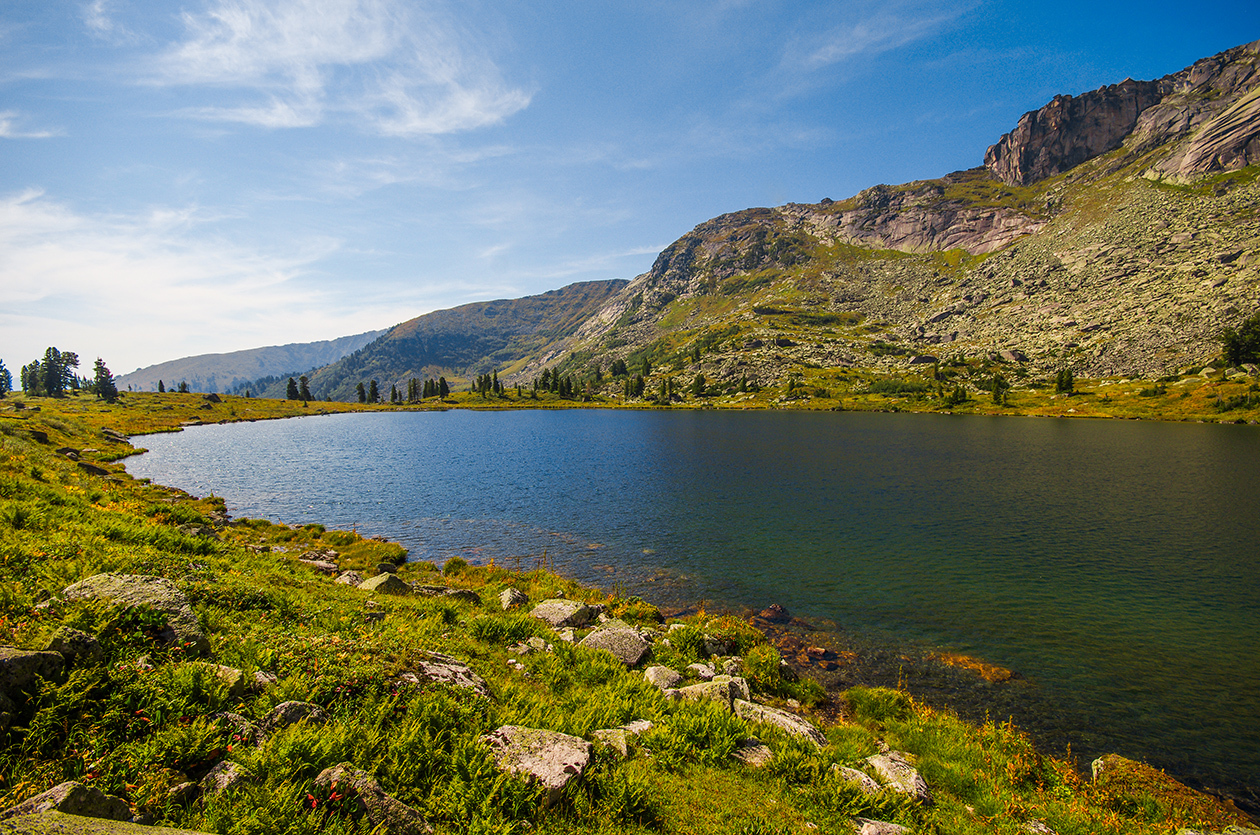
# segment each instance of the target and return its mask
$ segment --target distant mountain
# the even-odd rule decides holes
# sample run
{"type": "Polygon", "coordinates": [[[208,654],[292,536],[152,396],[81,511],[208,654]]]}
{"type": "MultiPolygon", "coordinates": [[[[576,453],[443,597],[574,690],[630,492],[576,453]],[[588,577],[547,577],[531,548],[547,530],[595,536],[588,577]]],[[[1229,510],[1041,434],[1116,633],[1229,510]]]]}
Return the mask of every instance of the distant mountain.
{"type": "Polygon", "coordinates": [[[252,382],[262,377],[303,373],[311,369],[329,364],[366,345],[385,331],[379,330],[336,339],[309,343],[297,343],[217,354],[206,354],[168,361],[119,376],[116,381],[119,388],[154,392],[162,380],[167,388],[174,388],[182,381],[187,382],[191,390],[203,392],[225,392],[241,384],[252,382]]]}
{"type": "Polygon", "coordinates": [[[790,377],[865,367],[890,372],[950,364],[952,374],[1041,376],[1067,366],[1087,376],[1155,376],[1209,362],[1219,354],[1218,334],[1260,308],[1260,52],[1260,42],[1228,50],[1154,82],[1126,81],[1077,96],[1062,96],[1021,118],[1017,127],[988,150],[983,167],[898,186],[876,185],[847,200],[743,210],[702,223],[663,251],[649,272],[634,279],[568,338],[513,372],[528,381],[548,366],[583,379],[621,359],[633,370],[650,361],[649,394],[668,376],[685,385],[697,375],[728,388],[743,380],[763,386],[785,384],[790,377]]]}
{"type": "MultiPolygon", "coordinates": [[[[576,283],[563,288],[519,299],[480,302],[422,315],[391,328],[369,344],[309,375],[312,394],[324,400],[354,400],[358,383],[377,380],[385,397],[393,384],[405,391],[407,380],[446,377],[453,384],[497,369],[500,376],[509,375],[529,362],[547,363],[558,359],[551,348],[572,334],[628,283],[624,279],[576,283]]],[[[266,396],[283,396],[283,383],[262,393],[266,396]]]]}

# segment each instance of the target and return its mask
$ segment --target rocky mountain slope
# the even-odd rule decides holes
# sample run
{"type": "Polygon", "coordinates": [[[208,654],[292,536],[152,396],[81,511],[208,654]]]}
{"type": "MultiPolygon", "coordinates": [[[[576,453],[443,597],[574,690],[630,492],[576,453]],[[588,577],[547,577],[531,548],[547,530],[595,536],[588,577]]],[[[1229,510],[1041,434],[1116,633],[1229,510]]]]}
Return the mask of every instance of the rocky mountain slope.
{"type": "Polygon", "coordinates": [[[1260,52],[1259,41],[1213,56],[1155,82],[1126,81],[1075,97],[1061,96],[1029,115],[987,151],[984,167],[899,186],[876,185],[847,200],[738,211],[701,224],[663,251],[649,272],[635,279],[567,340],[527,364],[518,373],[528,379],[549,365],[576,373],[623,358],[636,365],[646,358],[659,373],[775,384],[800,367],[870,367],[890,371],[936,360],[973,358],[1017,364],[1023,373],[1042,373],[1069,365],[1080,376],[1159,376],[1184,366],[1207,363],[1219,353],[1218,331],[1260,308],[1259,254],[1260,52]]]}
{"type": "Polygon", "coordinates": [[[334,362],[377,338],[383,331],[378,330],[331,340],[266,347],[226,353],[208,354],[182,358],[143,368],[116,378],[117,385],[124,390],[130,387],[138,391],[157,391],[159,379],[172,389],[184,380],[194,392],[226,392],[241,384],[263,377],[298,373],[334,362]]]}
{"type": "MultiPolygon", "coordinates": [[[[310,389],[319,399],[348,400],[355,398],[357,383],[377,379],[386,394],[394,383],[405,390],[407,380],[446,377],[458,380],[497,370],[501,374],[571,335],[627,283],[623,280],[580,283],[522,299],[479,302],[419,316],[391,328],[369,344],[310,375],[310,389]]],[[[278,392],[265,392],[270,396],[283,396],[283,384],[278,392]]]]}

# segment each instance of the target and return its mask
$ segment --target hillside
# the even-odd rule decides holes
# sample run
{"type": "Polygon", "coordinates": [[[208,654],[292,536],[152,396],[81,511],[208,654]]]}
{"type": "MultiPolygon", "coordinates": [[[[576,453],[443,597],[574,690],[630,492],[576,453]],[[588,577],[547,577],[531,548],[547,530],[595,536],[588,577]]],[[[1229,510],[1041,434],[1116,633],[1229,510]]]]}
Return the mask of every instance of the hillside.
{"type": "Polygon", "coordinates": [[[1260,42],[1232,49],[1154,82],[1127,81],[1075,97],[1063,95],[1021,119],[1017,127],[988,150],[983,167],[898,186],[876,185],[847,200],[744,210],[704,222],[662,252],[649,272],[633,280],[572,336],[521,368],[517,377],[529,380],[551,365],[579,377],[623,359],[635,367],[650,359],[649,392],[660,378],[676,375],[686,383],[698,374],[729,387],[742,379],[767,387],[810,369],[869,368],[893,373],[950,361],[989,375],[999,365],[1016,378],[1049,374],[1064,366],[1088,377],[1157,376],[1210,362],[1219,352],[1218,332],[1260,308],[1257,245],[1260,241],[1260,72],[1256,71],[1260,42]]]}
{"type": "Polygon", "coordinates": [[[383,332],[379,330],[330,340],[265,347],[232,352],[200,355],[173,360],[140,369],[115,378],[119,388],[125,390],[129,387],[136,391],[156,391],[161,380],[167,388],[174,388],[181,382],[187,382],[190,390],[197,392],[225,392],[263,377],[299,373],[334,362],[370,342],[383,332]]]}
{"type": "MultiPolygon", "coordinates": [[[[561,289],[519,299],[473,303],[416,317],[393,327],[366,346],[310,375],[310,388],[316,397],[333,400],[354,400],[358,383],[377,379],[386,395],[393,384],[405,391],[407,380],[446,377],[453,381],[520,365],[528,358],[547,350],[549,346],[570,336],[628,282],[621,280],[576,283],[561,289]]],[[[284,397],[284,383],[263,394],[284,397]]]]}

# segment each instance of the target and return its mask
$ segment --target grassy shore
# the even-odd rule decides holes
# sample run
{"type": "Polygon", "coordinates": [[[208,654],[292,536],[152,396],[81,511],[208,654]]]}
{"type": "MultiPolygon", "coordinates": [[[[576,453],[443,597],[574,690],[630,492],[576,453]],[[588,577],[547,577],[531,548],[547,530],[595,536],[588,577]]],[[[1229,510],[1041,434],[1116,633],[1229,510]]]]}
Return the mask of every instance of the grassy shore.
{"type": "Polygon", "coordinates": [[[895,822],[921,833],[1025,832],[1037,820],[1059,833],[1173,833],[1185,826],[1206,830],[1246,821],[1235,809],[1180,786],[1156,771],[1129,763],[1099,782],[1082,778],[1070,763],[1039,754],[1020,731],[1002,723],[971,726],[893,690],[861,687],[829,697],[814,683],[785,676],[776,650],[752,625],[730,616],[696,616],[654,646],[652,662],[681,669],[701,658],[704,636],[725,638],[741,656],[755,699],[812,717],[827,733],[822,750],[766,727],[748,723],[713,703],[671,701],[606,653],[574,646],[520,610],[503,612],[496,597],[510,587],[536,601],[560,595],[597,603],[629,623],[660,628],[654,606],[574,584],[542,569],[514,573],[501,567],[407,563],[401,546],[315,525],[294,528],[261,520],[225,520],[223,502],[131,479],[117,462],[135,449],[118,435],[172,430],[188,423],[273,418],[363,407],[232,398],[209,404],[196,394],[128,395],[112,406],[83,397],[0,401],[0,644],[42,650],[56,630],[69,626],[98,636],[106,659],[71,670],[64,680],[42,681],[16,701],[0,758],[0,809],[70,779],[127,799],[139,815],[158,824],[223,833],[365,833],[372,829],[312,784],[320,770],[346,760],[374,775],[386,792],[417,809],[439,833],[848,833],[855,816],[895,822]],[[507,723],[583,736],[640,718],[655,723],[625,760],[601,747],[582,781],[567,789],[561,802],[544,811],[538,786],[499,772],[479,736],[507,723]],[[59,602],[64,587],[101,571],[170,578],[189,599],[210,641],[215,664],[277,676],[272,684],[235,692],[205,662],[159,640],[153,618],[97,602],[59,602]],[[928,806],[887,791],[870,797],[833,775],[833,764],[858,767],[883,746],[910,753],[936,799],[928,806]],[[458,597],[379,596],[342,584],[298,561],[307,551],[335,552],[338,565],[371,573],[380,562],[398,563],[404,580],[475,591],[482,603],[458,597]],[[257,720],[288,699],[318,703],[332,718],[319,729],[299,723],[252,745],[223,713],[257,720]],[[398,683],[430,651],[454,656],[487,681],[490,698],[448,685],[398,683]],[[169,791],[225,759],[240,765],[252,778],[220,796],[195,799],[169,791]],[[770,765],[755,769],[730,758],[738,741],[753,735],[775,753],[770,765]],[[518,656],[510,646],[539,637],[552,649],[518,656]]]}

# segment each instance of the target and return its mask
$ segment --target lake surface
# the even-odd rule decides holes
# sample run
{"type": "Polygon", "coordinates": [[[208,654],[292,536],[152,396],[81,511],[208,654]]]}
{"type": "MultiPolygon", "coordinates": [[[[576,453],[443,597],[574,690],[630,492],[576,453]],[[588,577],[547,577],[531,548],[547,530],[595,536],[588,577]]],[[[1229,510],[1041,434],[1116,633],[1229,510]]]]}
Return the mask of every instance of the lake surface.
{"type": "Polygon", "coordinates": [[[1255,427],[1050,419],[837,413],[590,410],[357,414],[203,427],[136,440],[151,452],[128,461],[129,473],[197,493],[223,496],[231,513],[297,524],[314,522],[388,536],[410,547],[413,559],[467,559],[529,569],[545,554],[564,575],[662,603],[705,600],[714,606],[762,608],[772,601],[878,644],[963,652],[1022,673],[1028,698],[1055,714],[1027,719],[1039,735],[1087,760],[1108,750],[1150,762],[1195,783],[1255,804],[1260,785],[1260,432],[1255,427]]]}

